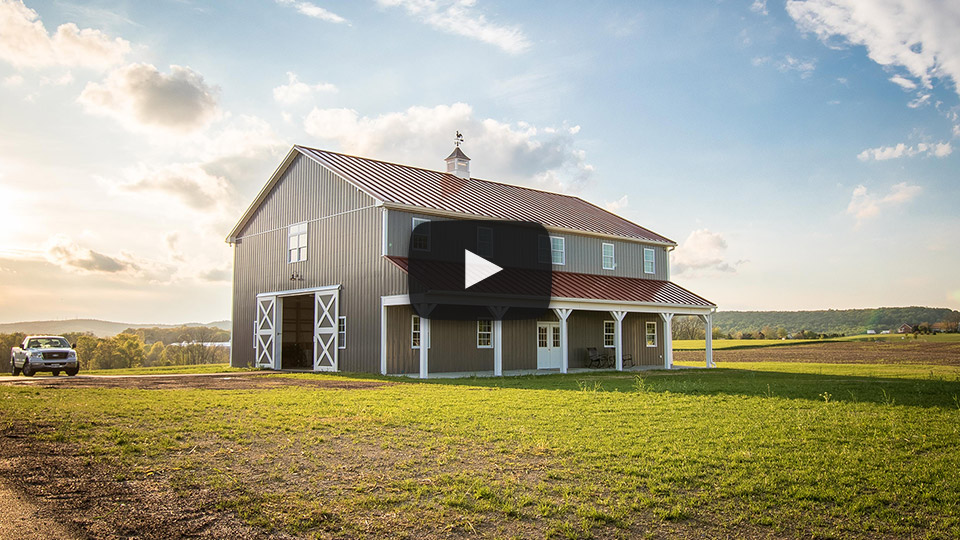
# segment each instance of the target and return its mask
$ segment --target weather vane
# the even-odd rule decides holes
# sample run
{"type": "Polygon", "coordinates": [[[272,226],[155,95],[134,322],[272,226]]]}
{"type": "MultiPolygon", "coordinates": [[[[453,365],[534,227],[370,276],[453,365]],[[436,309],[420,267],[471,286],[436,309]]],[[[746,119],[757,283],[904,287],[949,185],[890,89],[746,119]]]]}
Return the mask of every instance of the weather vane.
{"type": "Polygon", "coordinates": [[[463,141],[463,135],[458,131],[456,132],[455,141],[455,146],[458,148],[463,141]]]}

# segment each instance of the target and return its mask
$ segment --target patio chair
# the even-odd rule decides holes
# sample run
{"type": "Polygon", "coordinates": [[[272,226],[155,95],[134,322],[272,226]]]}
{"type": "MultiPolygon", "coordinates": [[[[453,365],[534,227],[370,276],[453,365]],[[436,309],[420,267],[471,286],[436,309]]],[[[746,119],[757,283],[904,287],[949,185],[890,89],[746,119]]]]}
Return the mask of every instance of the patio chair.
{"type": "Polygon", "coordinates": [[[590,368],[602,368],[608,360],[608,355],[598,352],[597,348],[593,347],[586,348],[586,351],[588,356],[587,367],[590,368]]]}
{"type": "Polygon", "coordinates": [[[633,367],[634,365],[631,353],[624,353],[622,357],[623,366],[624,368],[629,367],[633,367]]]}

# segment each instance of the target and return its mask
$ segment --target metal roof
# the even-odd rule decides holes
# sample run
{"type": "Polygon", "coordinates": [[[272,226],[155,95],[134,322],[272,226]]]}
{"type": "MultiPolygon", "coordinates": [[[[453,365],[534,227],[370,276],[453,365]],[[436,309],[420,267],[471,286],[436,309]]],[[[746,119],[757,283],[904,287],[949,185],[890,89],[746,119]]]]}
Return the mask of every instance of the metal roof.
{"type": "MultiPolygon", "coordinates": [[[[716,307],[715,304],[670,281],[568,272],[553,271],[551,296],[555,298],[611,301],[698,307],[716,307]]],[[[450,271],[450,282],[437,285],[441,291],[447,288],[453,289],[462,283],[462,276],[450,271]]],[[[386,257],[405,272],[408,268],[408,258],[393,256],[386,257]]],[[[518,291],[511,291],[509,295],[522,290],[523,280],[522,272],[513,272],[519,277],[510,285],[515,285],[518,291]]]]}
{"type": "Polygon", "coordinates": [[[675,242],[577,197],[475,178],[463,179],[451,174],[295,145],[295,150],[330,169],[376,199],[386,203],[435,211],[516,221],[531,221],[540,223],[549,229],[562,229],[644,241],[675,246],[675,242]]]}

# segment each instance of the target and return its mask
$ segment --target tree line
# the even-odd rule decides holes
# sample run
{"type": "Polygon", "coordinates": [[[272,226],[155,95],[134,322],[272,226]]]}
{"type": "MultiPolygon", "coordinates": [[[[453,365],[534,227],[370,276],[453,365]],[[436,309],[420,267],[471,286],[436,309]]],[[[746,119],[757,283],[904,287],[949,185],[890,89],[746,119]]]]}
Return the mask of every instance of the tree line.
{"type": "Polygon", "coordinates": [[[755,337],[762,331],[767,338],[792,336],[799,337],[802,331],[804,337],[811,335],[815,337],[865,334],[869,329],[879,333],[885,329],[894,332],[904,323],[914,326],[923,325],[931,329],[935,327],[955,331],[960,320],[960,312],[945,308],[913,307],[806,311],[719,311],[714,316],[714,326],[726,335],[748,334],[755,337]],[[764,330],[773,330],[773,336],[764,330]]]}
{"type": "MultiPolygon", "coordinates": [[[[181,327],[177,328],[152,328],[130,329],[109,338],[99,338],[90,333],[74,332],[62,334],[76,349],[82,370],[208,364],[229,362],[229,346],[211,346],[203,344],[229,340],[229,332],[211,327],[181,327]],[[213,339],[222,337],[225,331],[227,339],[213,339]]],[[[0,373],[9,372],[12,347],[19,347],[26,335],[21,332],[0,334],[0,373]]]]}

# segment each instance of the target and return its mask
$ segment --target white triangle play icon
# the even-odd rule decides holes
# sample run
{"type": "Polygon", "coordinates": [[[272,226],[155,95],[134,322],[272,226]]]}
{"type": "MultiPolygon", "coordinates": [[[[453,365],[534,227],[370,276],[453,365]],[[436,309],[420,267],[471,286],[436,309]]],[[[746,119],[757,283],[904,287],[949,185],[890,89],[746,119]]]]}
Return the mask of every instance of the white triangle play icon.
{"type": "Polygon", "coordinates": [[[486,279],[501,271],[501,267],[465,249],[464,252],[464,289],[469,288],[477,283],[486,279]]]}

